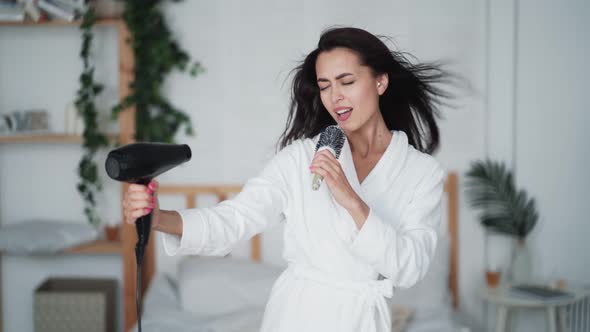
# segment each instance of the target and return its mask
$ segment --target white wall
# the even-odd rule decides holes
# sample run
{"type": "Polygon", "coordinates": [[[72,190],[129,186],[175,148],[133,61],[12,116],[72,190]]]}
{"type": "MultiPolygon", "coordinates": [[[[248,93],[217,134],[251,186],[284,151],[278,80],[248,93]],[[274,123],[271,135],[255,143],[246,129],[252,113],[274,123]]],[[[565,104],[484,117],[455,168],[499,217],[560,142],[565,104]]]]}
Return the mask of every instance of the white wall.
{"type": "MultiPolygon", "coordinates": [[[[519,5],[517,67],[516,75],[515,162],[517,182],[531,192],[537,200],[540,216],[538,227],[531,234],[529,241],[534,257],[533,273],[543,280],[562,278],[579,282],[590,283],[590,253],[587,240],[590,233],[589,215],[590,171],[590,132],[584,127],[590,123],[590,102],[588,98],[590,70],[590,40],[587,33],[590,29],[590,2],[581,0],[561,2],[522,0],[519,5]]],[[[544,316],[535,317],[535,324],[543,323],[544,316]]]]}
{"type": "Polygon", "coordinates": [[[590,267],[579,262],[590,262],[590,253],[585,239],[590,232],[588,196],[590,192],[590,177],[587,172],[590,168],[590,133],[585,127],[590,121],[590,101],[587,97],[590,73],[590,41],[586,33],[590,27],[590,3],[581,0],[558,4],[545,0],[540,3],[536,1],[522,1],[520,10],[531,15],[520,15],[519,34],[520,44],[518,55],[516,138],[516,173],[518,181],[536,195],[541,216],[538,229],[532,233],[531,242],[536,254],[544,259],[536,266],[536,272],[546,275],[562,276],[566,270],[568,277],[581,281],[590,281],[590,267]],[[557,247],[546,244],[556,241],[561,244],[557,247]]]}
{"type": "MultiPolygon", "coordinates": [[[[542,217],[530,240],[535,252],[547,258],[536,265],[536,270],[542,277],[557,272],[567,278],[590,280],[589,270],[577,261],[589,261],[582,235],[588,233],[583,204],[590,177],[584,174],[590,164],[583,145],[589,140],[581,125],[588,122],[587,101],[581,97],[588,85],[583,78],[589,74],[584,62],[588,55],[588,41],[580,35],[588,29],[588,5],[581,0],[558,6],[556,1],[539,2],[510,0],[486,1],[387,1],[350,2],[334,1],[247,1],[227,1],[219,2],[186,1],[166,6],[167,13],[182,45],[206,67],[207,72],[194,79],[182,74],[173,74],[164,87],[171,100],[192,116],[196,137],[179,136],[177,141],[189,144],[194,152],[192,161],[162,176],[161,183],[240,184],[257,173],[274,152],[275,144],[284,127],[289,95],[288,73],[306,53],[315,47],[321,30],[333,25],[352,25],[392,37],[399,48],[412,53],[421,60],[447,60],[452,64],[449,68],[466,78],[470,86],[454,90],[457,96],[451,108],[444,108],[445,119],[441,121],[442,145],[436,156],[447,169],[458,171],[461,179],[471,160],[489,155],[515,165],[518,183],[536,196],[542,217]],[[579,256],[579,260],[569,259],[571,252],[579,256]]],[[[0,113],[20,108],[48,106],[52,113],[52,126],[58,130],[63,126],[61,111],[73,96],[81,66],[78,56],[79,34],[71,28],[2,28],[0,32],[0,113]]],[[[79,147],[37,144],[23,145],[0,145],[0,223],[7,224],[31,217],[54,216],[70,220],[82,220],[82,204],[75,190],[75,167],[80,151],[79,147]]],[[[31,302],[8,302],[30,293],[37,281],[56,272],[54,266],[68,266],[73,274],[81,269],[96,275],[106,268],[116,274],[120,268],[115,257],[92,261],[61,258],[50,264],[39,265],[33,260],[4,260],[3,265],[4,326],[6,331],[31,331],[31,302]],[[18,280],[23,272],[31,278],[18,280]]],[[[460,203],[460,260],[461,312],[474,327],[484,326],[484,311],[478,295],[485,265],[485,237],[461,190],[460,203]]],[[[100,103],[107,109],[117,92],[115,35],[113,31],[100,28],[99,78],[107,84],[106,95],[100,103]]],[[[280,265],[280,230],[274,230],[263,242],[264,260],[280,265]]],[[[118,185],[109,183],[103,206],[110,220],[120,215],[118,185]]],[[[164,261],[160,251],[157,264],[167,269],[174,269],[174,261],[164,261]]],[[[163,205],[174,207],[179,202],[165,201],[163,205]]],[[[236,255],[245,255],[243,246],[236,255]]]]}
{"type": "MultiPolygon", "coordinates": [[[[589,233],[587,198],[590,178],[586,173],[590,165],[586,143],[590,141],[590,134],[581,127],[590,120],[588,111],[590,104],[584,95],[588,88],[587,80],[590,70],[586,62],[590,53],[590,42],[584,32],[589,30],[590,6],[587,1],[554,1],[501,0],[490,2],[489,75],[488,134],[488,153],[491,157],[506,161],[515,171],[517,186],[526,189],[536,200],[540,216],[538,224],[527,240],[533,254],[533,276],[539,283],[563,279],[577,283],[590,281],[590,270],[585,263],[590,260],[586,238],[589,233]]],[[[515,316],[512,323],[516,331],[535,331],[543,329],[545,318],[542,312],[522,312],[515,316]]],[[[504,242],[489,242],[490,255],[506,250],[500,247],[504,242]]],[[[489,313],[490,321],[494,317],[489,313]]]]}

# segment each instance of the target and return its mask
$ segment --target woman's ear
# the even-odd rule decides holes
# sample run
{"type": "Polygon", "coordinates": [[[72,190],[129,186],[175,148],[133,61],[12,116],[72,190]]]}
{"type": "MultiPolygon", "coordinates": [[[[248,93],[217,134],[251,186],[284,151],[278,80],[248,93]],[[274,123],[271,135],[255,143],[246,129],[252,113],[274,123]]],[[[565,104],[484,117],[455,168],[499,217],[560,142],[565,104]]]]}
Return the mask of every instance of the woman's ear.
{"type": "Polygon", "coordinates": [[[378,94],[381,95],[387,90],[388,84],[388,75],[389,74],[385,73],[377,76],[377,81],[376,79],[377,85],[378,94]]]}

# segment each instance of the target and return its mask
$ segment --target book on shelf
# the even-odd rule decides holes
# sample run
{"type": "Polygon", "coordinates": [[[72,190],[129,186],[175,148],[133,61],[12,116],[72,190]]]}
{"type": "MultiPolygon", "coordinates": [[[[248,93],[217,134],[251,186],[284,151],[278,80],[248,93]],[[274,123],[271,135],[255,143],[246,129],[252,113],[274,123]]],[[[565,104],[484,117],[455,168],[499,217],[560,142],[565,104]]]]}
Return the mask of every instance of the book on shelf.
{"type": "Polygon", "coordinates": [[[0,133],[0,138],[25,138],[39,136],[57,136],[61,135],[65,136],[66,134],[61,133],[57,133],[46,129],[39,129],[37,130],[24,130],[16,132],[4,133],[0,133]]]}
{"type": "Polygon", "coordinates": [[[81,14],[86,11],[87,7],[87,6],[83,0],[49,0],[52,2],[56,5],[67,11],[72,12],[76,12],[79,14],[81,14]]]}
{"type": "Polygon", "coordinates": [[[27,16],[33,21],[37,22],[41,20],[42,16],[41,12],[38,7],[36,3],[36,0],[18,0],[18,2],[22,7],[26,16],[27,16]]]}
{"type": "Polygon", "coordinates": [[[14,22],[23,21],[25,17],[25,12],[22,6],[15,1],[10,1],[2,0],[0,3],[0,21],[9,21],[14,22]]]}
{"type": "Polygon", "coordinates": [[[573,299],[574,295],[564,290],[553,288],[548,287],[543,285],[525,284],[521,284],[519,285],[514,285],[510,287],[510,292],[514,295],[526,298],[548,301],[562,300],[573,299]]]}
{"type": "Polygon", "coordinates": [[[47,14],[51,17],[55,19],[59,19],[67,21],[73,21],[79,17],[82,13],[72,8],[66,8],[55,1],[45,0],[38,0],[38,7],[47,14]]]}

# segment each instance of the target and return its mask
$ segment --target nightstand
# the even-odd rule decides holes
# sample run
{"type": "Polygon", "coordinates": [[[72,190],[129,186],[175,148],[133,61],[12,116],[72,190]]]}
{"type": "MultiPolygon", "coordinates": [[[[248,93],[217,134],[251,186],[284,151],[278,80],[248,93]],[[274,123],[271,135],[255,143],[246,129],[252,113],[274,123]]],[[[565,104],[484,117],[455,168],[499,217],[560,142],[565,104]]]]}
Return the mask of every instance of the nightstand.
{"type": "Polygon", "coordinates": [[[566,289],[567,292],[573,294],[573,298],[562,299],[546,300],[514,294],[510,289],[510,285],[506,284],[493,288],[484,287],[481,292],[483,299],[489,303],[497,306],[496,326],[495,327],[496,332],[503,332],[508,330],[507,323],[511,309],[529,309],[544,310],[547,318],[547,331],[551,332],[555,332],[559,331],[563,332],[568,331],[568,322],[572,318],[568,319],[568,306],[581,302],[587,303],[590,296],[590,289],[566,289]]]}

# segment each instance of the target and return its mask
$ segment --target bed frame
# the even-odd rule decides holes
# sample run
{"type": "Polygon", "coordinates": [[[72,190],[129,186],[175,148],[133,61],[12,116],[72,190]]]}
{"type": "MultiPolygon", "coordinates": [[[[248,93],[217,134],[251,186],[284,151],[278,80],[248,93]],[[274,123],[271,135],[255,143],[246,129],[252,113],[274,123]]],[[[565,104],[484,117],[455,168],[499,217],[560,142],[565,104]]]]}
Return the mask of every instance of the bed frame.
{"type": "MultiPolygon", "coordinates": [[[[450,172],[447,176],[444,186],[444,190],[447,196],[448,229],[450,240],[450,264],[448,284],[453,308],[457,310],[459,297],[458,280],[458,179],[456,173],[450,172]]],[[[184,196],[186,208],[195,208],[198,195],[216,195],[219,201],[226,200],[229,196],[240,192],[242,186],[190,186],[160,185],[159,195],[176,195],[184,196]]],[[[133,249],[137,240],[134,227],[123,227],[122,238],[124,269],[135,269],[135,256],[133,249]]],[[[155,274],[155,264],[154,243],[153,239],[149,243],[145,253],[142,274],[142,296],[155,274]]],[[[130,302],[125,301],[125,303],[134,303],[135,297],[135,271],[126,271],[123,289],[124,298],[130,297],[130,302]]],[[[251,260],[261,262],[261,239],[259,234],[251,238],[251,260]]],[[[125,306],[126,317],[135,317],[135,306],[125,306]]]]}

